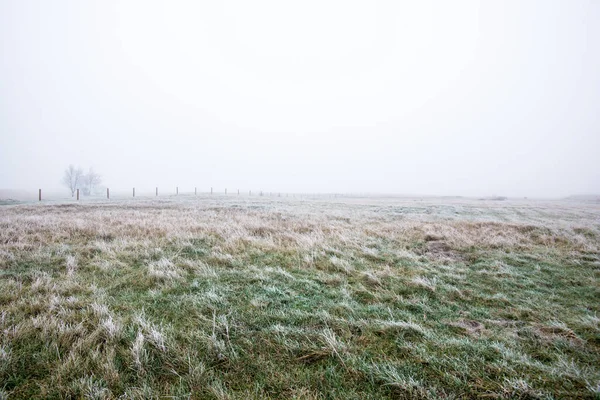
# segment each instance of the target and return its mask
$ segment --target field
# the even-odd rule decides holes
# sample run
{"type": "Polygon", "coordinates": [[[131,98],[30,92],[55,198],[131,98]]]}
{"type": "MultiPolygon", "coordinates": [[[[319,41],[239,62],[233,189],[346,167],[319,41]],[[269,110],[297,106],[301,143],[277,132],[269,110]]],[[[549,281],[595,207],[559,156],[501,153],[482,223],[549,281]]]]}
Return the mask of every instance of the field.
{"type": "Polygon", "coordinates": [[[204,195],[132,200],[0,205],[0,399],[58,398],[357,399],[404,398],[600,398],[600,204],[591,202],[392,198],[290,198],[204,195]]]}

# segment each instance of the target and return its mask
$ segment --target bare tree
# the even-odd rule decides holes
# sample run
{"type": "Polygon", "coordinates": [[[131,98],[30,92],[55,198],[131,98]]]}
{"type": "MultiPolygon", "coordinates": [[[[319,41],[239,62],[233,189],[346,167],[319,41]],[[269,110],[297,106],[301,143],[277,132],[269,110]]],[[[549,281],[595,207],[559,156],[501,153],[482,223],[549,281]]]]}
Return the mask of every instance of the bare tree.
{"type": "Polygon", "coordinates": [[[74,196],[77,189],[81,184],[83,176],[84,176],[83,171],[80,167],[76,169],[71,163],[65,171],[62,180],[62,184],[68,188],[71,192],[72,197],[74,196]]]}
{"type": "Polygon", "coordinates": [[[101,175],[97,173],[90,167],[87,174],[83,175],[84,194],[89,195],[93,193],[94,187],[101,184],[102,180],[101,175]]]}

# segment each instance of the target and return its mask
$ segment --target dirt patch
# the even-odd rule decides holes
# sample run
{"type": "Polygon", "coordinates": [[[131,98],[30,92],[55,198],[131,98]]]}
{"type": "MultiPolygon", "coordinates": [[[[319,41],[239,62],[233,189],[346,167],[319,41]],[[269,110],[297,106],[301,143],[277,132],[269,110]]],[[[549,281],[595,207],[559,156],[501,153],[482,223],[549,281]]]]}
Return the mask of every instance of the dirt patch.
{"type": "Polygon", "coordinates": [[[580,345],[584,343],[582,339],[577,336],[575,332],[570,329],[566,327],[556,326],[539,325],[534,328],[535,334],[541,339],[546,342],[552,342],[558,339],[562,339],[570,341],[571,343],[580,345]]]}
{"type": "Polygon", "coordinates": [[[420,253],[420,255],[424,255],[430,258],[437,259],[449,259],[455,261],[460,261],[464,258],[457,252],[450,248],[447,243],[441,240],[431,240],[427,241],[423,249],[420,253]]]}
{"type": "Polygon", "coordinates": [[[427,252],[432,253],[451,253],[452,251],[451,249],[445,242],[441,241],[429,241],[427,244],[427,252]]]}
{"type": "Polygon", "coordinates": [[[475,336],[477,337],[481,335],[485,330],[485,325],[477,321],[473,320],[462,319],[462,320],[450,322],[446,325],[452,326],[461,330],[465,333],[471,336],[475,336]]]}
{"type": "Polygon", "coordinates": [[[430,234],[426,234],[428,235],[425,235],[424,240],[427,242],[433,242],[442,241],[444,238],[440,236],[430,234]]]}

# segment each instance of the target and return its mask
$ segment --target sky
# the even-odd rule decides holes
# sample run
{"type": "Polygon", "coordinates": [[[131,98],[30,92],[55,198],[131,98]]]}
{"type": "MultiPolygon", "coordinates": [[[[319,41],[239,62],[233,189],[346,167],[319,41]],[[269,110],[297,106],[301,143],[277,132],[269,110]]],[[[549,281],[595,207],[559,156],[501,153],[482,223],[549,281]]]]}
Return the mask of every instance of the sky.
{"type": "Polygon", "coordinates": [[[600,0],[421,1],[281,0],[170,1],[130,0],[0,0],[0,189],[59,189],[63,172],[69,164],[97,170],[110,190],[169,188],[184,190],[258,190],[287,192],[370,193],[436,195],[557,197],[600,192],[600,0]]]}

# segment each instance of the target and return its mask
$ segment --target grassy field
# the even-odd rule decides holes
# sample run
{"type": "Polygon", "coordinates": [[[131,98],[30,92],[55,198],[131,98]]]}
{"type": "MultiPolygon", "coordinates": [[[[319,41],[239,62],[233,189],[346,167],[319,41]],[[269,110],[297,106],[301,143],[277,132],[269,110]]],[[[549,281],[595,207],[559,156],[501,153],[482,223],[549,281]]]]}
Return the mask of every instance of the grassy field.
{"type": "Polygon", "coordinates": [[[456,199],[314,199],[182,196],[168,199],[60,204],[5,205],[0,207],[0,399],[59,398],[204,398],[211,399],[284,398],[307,399],[452,398],[600,398],[600,204],[594,203],[487,201],[456,199]]]}

